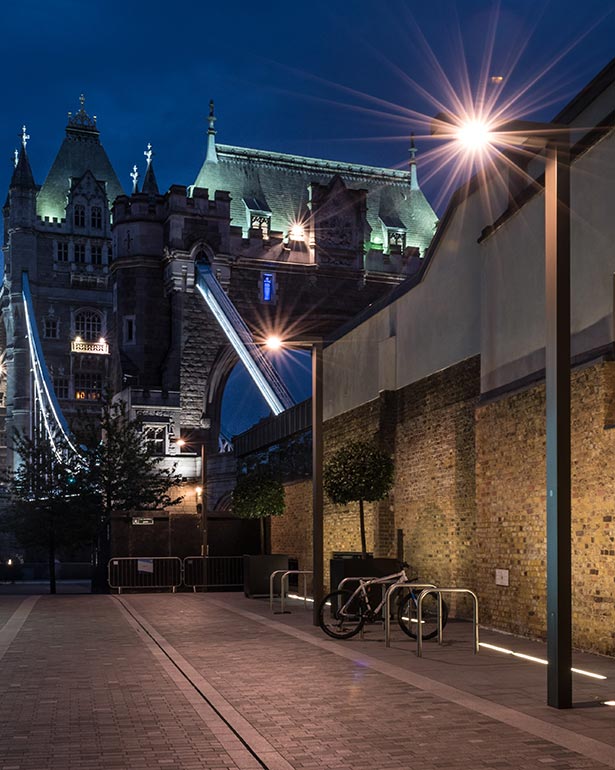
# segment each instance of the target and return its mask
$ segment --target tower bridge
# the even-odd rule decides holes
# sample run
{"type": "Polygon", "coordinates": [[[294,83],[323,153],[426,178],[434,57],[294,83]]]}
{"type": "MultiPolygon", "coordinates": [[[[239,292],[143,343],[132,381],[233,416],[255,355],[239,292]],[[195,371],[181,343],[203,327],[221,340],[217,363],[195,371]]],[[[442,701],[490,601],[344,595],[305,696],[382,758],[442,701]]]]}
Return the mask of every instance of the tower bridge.
{"type": "MultiPolygon", "coordinates": [[[[407,171],[394,171],[217,144],[211,105],[206,156],[192,186],[174,185],[161,194],[156,178],[151,145],[145,150],[146,168],[142,183],[133,175],[132,193],[126,195],[100,141],[100,130],[81,102],[79,111],[69,117],[65,138],[42,186],[35,183],[24,140],[17,159],[4,212],[4,275],[0,304],[3,320],[6,378],[1,381],[5,406],[6,464],[15,466],[9,439],[15,429],[30,431],[36,411],[50,438],[78,453],[67,426],[77,413],[96,413],[104,387],[125,400],[132,414],[141,416],[152,450],[174,463],[186,479],[202,478],[201,457],[207,457],[207,511],[211,518],[224,509],[236,475],[233,453],[220,452],[221,408],[226,381],[239,359],[246,366],[274,414],[291,406],[292,397],[256,342],[273,330],[326,335],[386,294],[417,269],[434,232],[436,217],[419,186],[413,145],[407,171]],[[186,436],[188,452],[176,442],[186,436]]],[[[183,516],[197,518],[196,506],[182,509],[183,516]]],[[[181,543],[178,549],[194,553],[195,544],[181,543]]]]}

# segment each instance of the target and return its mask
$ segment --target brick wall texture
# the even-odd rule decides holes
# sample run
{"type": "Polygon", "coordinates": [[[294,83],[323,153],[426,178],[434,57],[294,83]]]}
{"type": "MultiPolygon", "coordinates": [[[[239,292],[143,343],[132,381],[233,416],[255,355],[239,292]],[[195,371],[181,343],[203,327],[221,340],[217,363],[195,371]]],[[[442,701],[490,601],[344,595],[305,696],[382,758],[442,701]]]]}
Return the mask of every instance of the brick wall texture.
{"type": "MultiPolygon", "coordinates": [[[[545,414],[544,383],[480,404],[480,360],[473,358],[398,391],[382,393],[380,398],[327,422],[325,429],[325,461],[343,443],[354,438],[369,438],[390,451],[395,460],[395,486],[387,501],[365,505],[368,548],[377,556],[393,556],[396,552],[396,529],[404,532],[404,556],[414,575],[437,584],[472,588],[479,597],[482,624],[536,638],[546,637],[545,414]],[[495,585],[495,568],[509,570],[509,587],[495,585]]],[[[610,654],[615,654],[615,428],[615,362],[600,362],[572,372],[573,631],[575,647],[610,654]]],[[[287,513],[272,523],[272,549],[299,558],[300,568],[311,569],[311,481],[287,485],[287,513]]],[[[325,576],[328,581],[328,560],[334,551],[359,551],[358,504],[334,506],[325,498],[325,576]]],[[[457,615],[467,616],[470,607],[463,600],[450,602],[457,615]]]]}

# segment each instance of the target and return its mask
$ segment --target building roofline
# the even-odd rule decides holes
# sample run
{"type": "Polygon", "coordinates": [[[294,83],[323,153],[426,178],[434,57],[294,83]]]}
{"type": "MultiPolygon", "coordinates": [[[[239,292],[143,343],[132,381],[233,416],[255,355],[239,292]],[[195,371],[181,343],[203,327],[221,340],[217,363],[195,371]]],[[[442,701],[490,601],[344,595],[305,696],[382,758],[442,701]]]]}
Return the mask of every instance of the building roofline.
{"type": "Polygon", "coordinates": [[[554,122],[568,124],[580,114],[605,90],[615,81],[615,57],[551,120],[554,122]]]}
{"type": "Polygon", "coordinates": [[[411,172],[397,169],[390,169],[339,161],[326,160],[290,154],[217,144],[216,148],[219,160],[230,159],[255,160],[279,166],[285,166],[290,169],[305,172],[311,170],[318,173],[351,173],[355,175],[376,178],[410,184],[411,172]]]}

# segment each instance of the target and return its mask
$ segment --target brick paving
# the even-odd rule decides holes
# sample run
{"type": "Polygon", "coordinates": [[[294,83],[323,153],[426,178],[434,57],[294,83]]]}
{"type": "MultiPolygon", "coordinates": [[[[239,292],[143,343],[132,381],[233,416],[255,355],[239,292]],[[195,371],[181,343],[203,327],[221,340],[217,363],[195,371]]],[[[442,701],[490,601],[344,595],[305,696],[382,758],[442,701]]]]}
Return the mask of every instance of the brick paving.
{"type": "MultiPolygon", "coordinates": [[[[477,656],[432,648],[420,662],[398,641],[387,651],[374,634],[362,641],[334,642],[309,625],[308,613],[271,617],[265,605],[237,595],[137,594],[119,597],[89,596],[41,596],[35,599],[0,596],[0,770],[75,770],[141,768],[273,770],[532,770],[598,770],[615,765],[615,709],[600,707],[560,712],[547,708],[538,699],[545,670],[482,653],[477,656]],[[2,633],[10,642],[2,648],[2,633]]],[[[603,661],[615,673],[615,662],[603,661]]]]}

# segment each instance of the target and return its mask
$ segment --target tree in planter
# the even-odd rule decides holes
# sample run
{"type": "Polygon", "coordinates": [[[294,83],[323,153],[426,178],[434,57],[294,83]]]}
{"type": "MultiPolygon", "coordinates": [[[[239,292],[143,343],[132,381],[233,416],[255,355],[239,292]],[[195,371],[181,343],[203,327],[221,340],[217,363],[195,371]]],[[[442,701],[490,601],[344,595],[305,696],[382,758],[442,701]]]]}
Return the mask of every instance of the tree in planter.
{"type": "Polygon", "coordinates": [[[7,490],[10,502],[0,519],[0,528],[13,534],[22,547],[45,552],[48,560],[50,593],[56,593],[56,557],[59,550],[75,548],[90,543],[95,525],[96,493],[92,487],[84,466],[74,461],[70,462],[62,458],[63,452],[56,453],[50,441],[41,434],[32,439],[22,433],[16,433],[13,440],[13,448],[22,461],[16,472],[7,479],[7,490]]]}
{"type": "Polygon", "coordinates": [[[141,420],[130,419],[124,401],[112,401],[105,396],[99,421],[88,430],[90,434],[85,440],[84,458],[90,483],[96,491],[96,529],[94,541],[96,560],[93,584],[93,591],[106,591],[106,566],[110,556],[110,526],[112,514],[118,512],[165,509],[179,503],[183,497],[172,498],[169,493],[172,487],[179,485],[181,478],[175,474],[175,468],[161,468],[162,457],[152,455],[142,430],[141,420]]]}
{"type": "Polygon", "coordinates": [[[241,518],[254,519],[260,519],[261,553],[265,553],[265,536],[264,523],[266,517],[283,515],[285,508],[285,494],[282,482],[269,473],[256,470],[240,476],[233,492],[233,512],[241,518]]]}
{"type": "Polygon", "coordinates": [[[359,502],[361,549],[364,559],[367,552],[366,543],[364,509],[364,501],[373,502],[381,500],[389,493],[393,484],[394,465],[390,456],[367,442],[355,441],[344,446],[334,454],[330,461],[326,463],[323,476],[324,489],[333,503],[343,505],[355,501],[359,502]]]}

